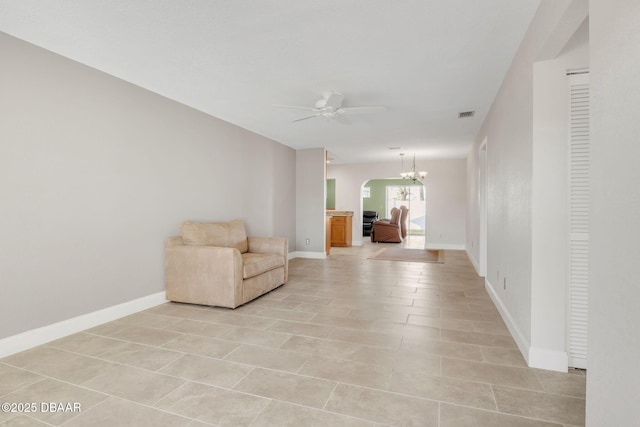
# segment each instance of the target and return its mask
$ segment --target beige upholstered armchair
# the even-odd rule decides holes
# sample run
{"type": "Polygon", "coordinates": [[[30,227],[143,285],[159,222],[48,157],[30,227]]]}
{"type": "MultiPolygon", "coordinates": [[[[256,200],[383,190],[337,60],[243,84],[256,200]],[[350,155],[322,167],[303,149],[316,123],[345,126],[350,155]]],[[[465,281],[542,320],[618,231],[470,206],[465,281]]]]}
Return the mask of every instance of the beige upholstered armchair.
{"type": "Polygon", "coordinates": [[[285,283],[288,275],[288,240],[284,238],[254,237],[247,237],[242,219],[229,222],[219,223],[205,223],[185,222],[180,225],[181,236],[167,239],[165,250],[166,262],[166,298],[171,301],[235,308],[285,283]]]}

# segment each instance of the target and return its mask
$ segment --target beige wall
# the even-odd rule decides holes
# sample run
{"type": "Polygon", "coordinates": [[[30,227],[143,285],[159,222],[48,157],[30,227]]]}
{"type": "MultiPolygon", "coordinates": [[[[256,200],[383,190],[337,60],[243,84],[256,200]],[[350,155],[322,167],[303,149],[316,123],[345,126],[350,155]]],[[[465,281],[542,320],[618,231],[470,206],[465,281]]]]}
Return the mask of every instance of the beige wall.
{"type": "Polygon", "coordinates": [[[97,71],[0,33],[2,60],[0,71],[0,284],[0,338],[5,337],[165,290],[163,240],[176,233],[182,220],[217,220],[244,219],[250,235],[277,235],[290,238],[290,250],[295,251],[295,151],[287,147],[97,71]]]}
{"type": "Polygon", "coordinates": [[[640,376],[636,368],[640,349],[640,308],[640,225],[640,174],[638,166],[640,155],[640,92],[638,84],[640,73],[640,3],[636,0],[590,0],[590,49],[592,102],[591,201],[589,319],[589,351],[587,385],[587,427],[640,425],[640,376]]]}

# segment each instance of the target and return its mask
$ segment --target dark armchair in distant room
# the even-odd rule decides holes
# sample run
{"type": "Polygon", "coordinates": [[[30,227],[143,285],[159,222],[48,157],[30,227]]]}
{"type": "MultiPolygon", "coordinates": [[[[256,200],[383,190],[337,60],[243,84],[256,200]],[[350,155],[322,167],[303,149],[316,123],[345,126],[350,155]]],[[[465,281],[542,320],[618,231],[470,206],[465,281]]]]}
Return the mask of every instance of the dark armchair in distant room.
{"type": "Polygon", "coordinates": [[[378,221],[378,215],[376,211],[369,211],[365,210],[364,212],[363,210],[363,236],[370,236],[373,224],[377,219],[378,221]]]}

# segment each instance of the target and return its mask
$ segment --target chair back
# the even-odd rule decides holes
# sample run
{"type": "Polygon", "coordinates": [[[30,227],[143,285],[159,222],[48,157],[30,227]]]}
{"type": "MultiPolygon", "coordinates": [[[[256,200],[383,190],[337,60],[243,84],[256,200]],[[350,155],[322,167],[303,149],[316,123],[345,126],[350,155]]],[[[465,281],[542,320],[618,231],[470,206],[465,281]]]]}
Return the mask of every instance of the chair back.
{"type": "Polygon", "coordinates": [[[399,224],[399,223],[401,219],[401,213],[400,209],[394,207],[394,208],[391,209],[391,213],[390,224],[395,224],[395,225],[399,224]]]}
{"type": "Polygon", "coordinates": [[[247,237],[243,221],[239,219],[227,222],[205,223],[187,221],[180,224],[180,232],[185,245],[229,247],[237,248],[242,253],[248,252],[248,244],[247,237]]]}
{"type": "Polygon", "coordinates": [[[407,222],[409,209],[405,206],[403,204],[400,208],[401,213],[400,220],[401,234],[403,238],[406,238],[407,234],[407,222]]]}
{"type": "Polygon", "coordinates": [[[371,222],[375,221],[378,217],[378,215],[376,211],[372,211],[364,210],[363,213],[363,221],[367,222],[371,222]]]}

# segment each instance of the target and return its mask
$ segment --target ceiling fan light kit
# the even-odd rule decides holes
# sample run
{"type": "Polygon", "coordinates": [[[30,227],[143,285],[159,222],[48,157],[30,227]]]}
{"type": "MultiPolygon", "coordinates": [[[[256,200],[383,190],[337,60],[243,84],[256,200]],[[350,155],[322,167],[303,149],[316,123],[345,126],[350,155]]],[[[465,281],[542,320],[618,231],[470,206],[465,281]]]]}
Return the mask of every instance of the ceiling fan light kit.
{"type": "Polygon", "coordinates": [[[325,94],[322,98],[315,102],[314,107],[308,107],[274,104],[274,106],[288,108],[304,110],[313,112],[312,114],[294,120],[291,122],[297,122],[318,117],[323,117],[327,119],[332,119],[342,124],[351,124],[351,120],[345,115],[354,114],[373,113],[386,110],[386,107],[376,107],[372,106],[362,107],[341,107],[344,97],[341,93],[335,92],[325,94]]]}

